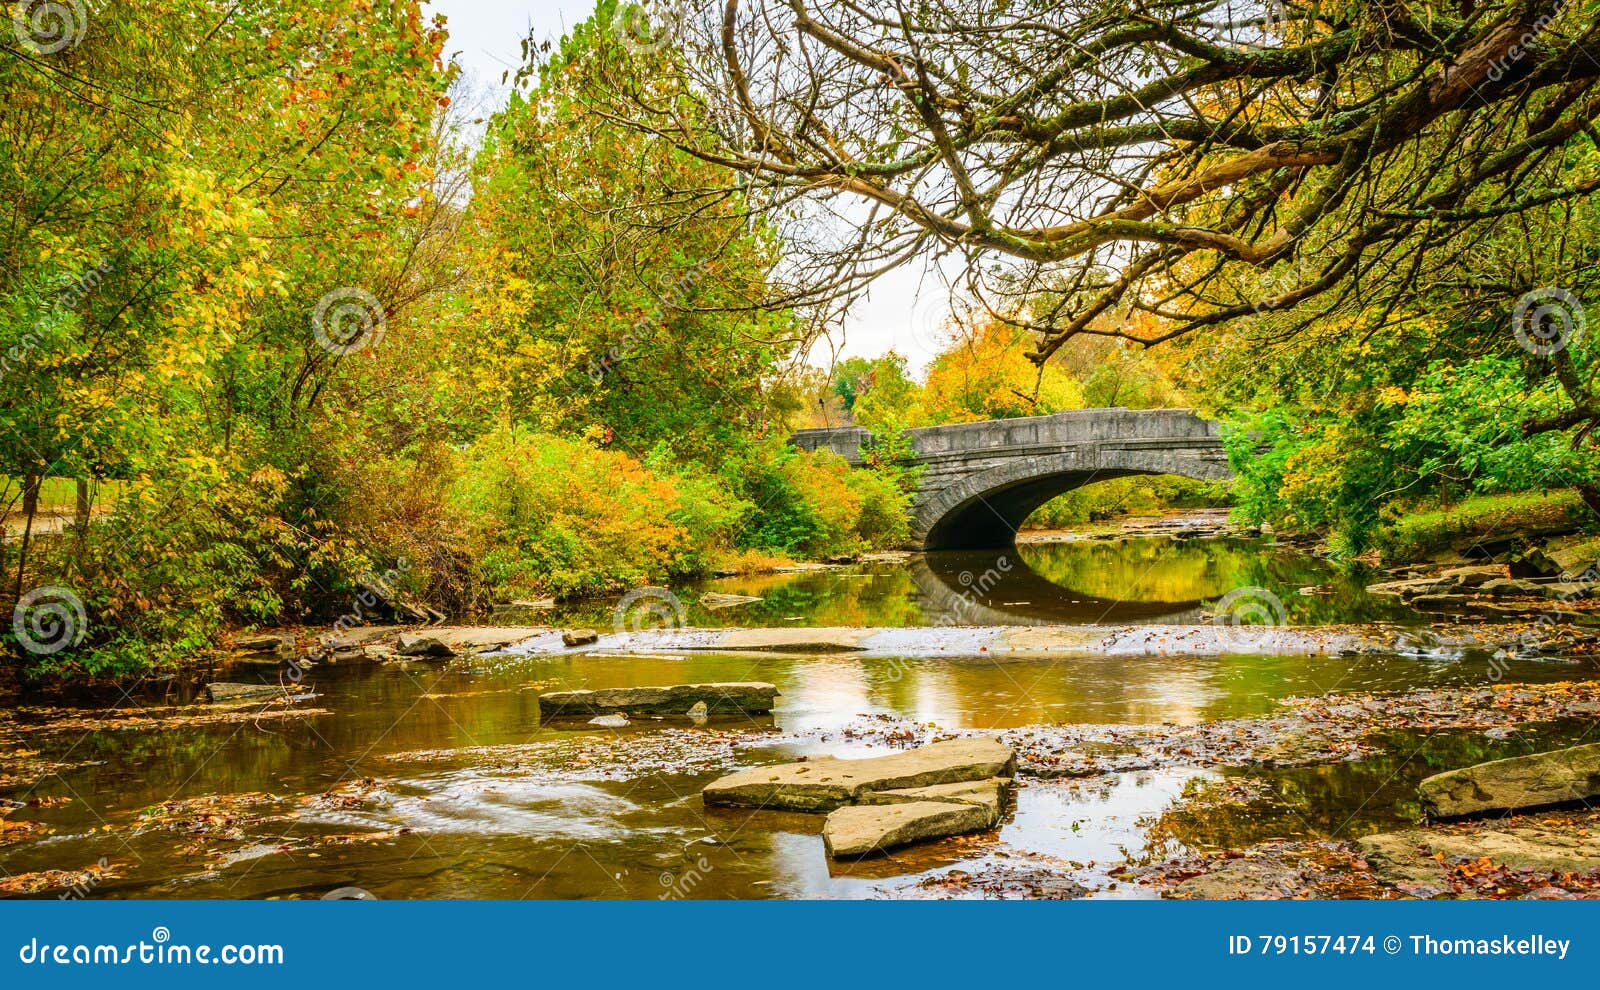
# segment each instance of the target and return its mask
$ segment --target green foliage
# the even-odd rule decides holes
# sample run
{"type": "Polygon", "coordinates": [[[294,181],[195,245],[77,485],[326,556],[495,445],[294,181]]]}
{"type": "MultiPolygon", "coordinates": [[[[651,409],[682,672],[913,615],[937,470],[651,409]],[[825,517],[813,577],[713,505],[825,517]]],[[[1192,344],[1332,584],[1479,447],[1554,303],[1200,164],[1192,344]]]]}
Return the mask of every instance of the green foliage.
{"type": "Polygon", "coordinates": [[[895,546],[907,540],[910,497],[905,477],[896,470],[852,470],[846,460],[826,450],[805,454],[774,440],[750,446],[723,465],[723,477],[755,510],[746,516],[737,538],[740,547],[794,556],[827,557],[895,546]]]}
{"type": "Polygon", "coordinates": [[[203,469],[189,474],[172,473],[131,485],[121,501],[117,527],[101,525],[45,544],[40,568],[81,597],[87,620],[83,646],[42,660],[55,671],[94,676],[119,676],[168,667],[209,646],[229,619],[251,621],[275,616],[281,605],[278,587],[301,543],[299,535],[277,522],[271,509],[286,487],[286,479],[269,470],[247,477],[224,471],[203,469]]]}
{"type": "MultiPolygon", "coordinates": [[[[669,53],[629,53],[610,27],[616,4],[605,0],[538,71],[534,88],[494,118],[474,166],[466,254],[479,279],[464,301],[480,334],[475,348],[459,355],[467,374],[504,417],[537,429],[578,436],[593,427],[635,453],[668,443],[680,458],[709,461],[764,417],[764,384],[793,348],[796,330],[788,316],[754,309],[748,303],[767,296],[766,279],[778,256],[771,232],[761,220],[749,218],[742,196],[725,173],[656,139],[616,126],[592,112],[584,97],[597,75],[656,72],[669,79],[669,53]]],[[[694,112],[686,94],[668,90],[657,97],[694,112]]]]}

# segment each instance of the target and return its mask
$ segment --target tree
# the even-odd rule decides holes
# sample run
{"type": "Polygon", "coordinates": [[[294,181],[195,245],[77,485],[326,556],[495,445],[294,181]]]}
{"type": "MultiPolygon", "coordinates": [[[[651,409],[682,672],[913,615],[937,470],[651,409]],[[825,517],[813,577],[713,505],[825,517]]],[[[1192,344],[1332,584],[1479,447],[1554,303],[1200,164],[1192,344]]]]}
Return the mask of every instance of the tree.
{"type": "Polygon", "coordinates": [[[1600,190],[1600,172],[1564,168],[1563,154],[1588,134],[1600,106],[1600,23],[1594,2],[1373,3],[1368,0],[1146,0],[1122,5],[1085,0],[927,0],[914,6],[727,1],[695,4],[679,23],[695,107],[661,104],[622,75],[613,88],[607,112],[740,175],[803,230],[816,227],[818,200],[846,196],[855,237],[794,239],[815,247],[808,271],[814,298],[847,296],[884,268],[933,247],[966,255],[970,288],[1000,316],[1038,333],[1034,359],[1042,362],[1075,335],[1096,333],[1151,344],[1264,310],[1289,309],[1317,297],[1360,300],[1374,314],[1411,292],[1418,264],[1459,253],[1483,226],[1600,190]],[[1025,306],[1043,289],[1055,294],[1053,306],[1025,306]],[[1159,317],[1154,328],[1127,320],[1136,311],[1159,317]]]}
{"type": "Polygon", "coordinates": [[[1027,359],[1026,332],[997,319],[982,319],[953,334],[950,346],[932,361],[923,393],[921,418],[932,424],[1042,415],[1084,407],[1084,394],[1078,382],[1053,361],[1037,367],[1027,359]]]}
{"type": "Polygon", "coordinates": [[[764,390],[776,370],[803,342],[787,313],[750,312],[743,301],[766,294],[765,280],[778,255],[771,227],[751,213],[729,174],[637,131],[613,127],[587,107],[598,81],[620,71],[635,71],[658,100],[681,106],[667,49],[633,55],[612,28],[618,6],[607,0],[545,62],[524,71],[536,84],[494,120],[478,160],[471,218],[475,267],[484,275],[472,316],[493,331],[482,340],[471,371],[513,420],[577,434],[586,429],[641,453],[661,442],[690,457],[719,452],[735,433],[757,424],[765,409],[764,390]]]}

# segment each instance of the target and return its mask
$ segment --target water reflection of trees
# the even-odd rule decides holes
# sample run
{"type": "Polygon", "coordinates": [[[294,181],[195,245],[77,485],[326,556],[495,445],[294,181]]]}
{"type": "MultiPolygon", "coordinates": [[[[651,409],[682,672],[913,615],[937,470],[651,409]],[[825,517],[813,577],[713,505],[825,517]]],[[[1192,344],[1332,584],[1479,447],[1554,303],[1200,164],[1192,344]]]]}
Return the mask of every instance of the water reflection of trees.
{"type": "Polygon", "coordinates": [[[1415,825],[1423,816],[1415,789],[1423,778],[1451,769],[1573,744],[1585,735],[1586,725],[1558,724],[1528,730],[1519,738],[1496,740],[1477,732],[1439,733],[1429,736],[1419,732],[1393,732],[1376,737],[1384,754],[1356,762],[1277,770],[1255,769],[1228,771],[1223,781],[1198,781],[1153,824],[1148,833],[1150,851],[1180,846],[1209,851],[1237,849],[1276,839],[1348,839],[1415,825]]]}
{"type": "Polygon", "coordinates": [[[1373,580],[1371,569],[1357,562],[1338,563],[1274,545],[1266,538],[1179,539],[1171,537],[1141,537],[1104,541],[1085,540],[1061,543],[1019,545],[1018,552],[1037,573],[1058,586],[1098,597],[1134,601],[1167,601],[1214,600],[1239,587],[1262,587],[1282,599],[1292,624],[1370,621],[1411,615],[1391,599],[1366,595],[1365,586],[1373,580]],[[1317,588],[1317,594],[1300,595],[1301,588],[1317,588]]]}

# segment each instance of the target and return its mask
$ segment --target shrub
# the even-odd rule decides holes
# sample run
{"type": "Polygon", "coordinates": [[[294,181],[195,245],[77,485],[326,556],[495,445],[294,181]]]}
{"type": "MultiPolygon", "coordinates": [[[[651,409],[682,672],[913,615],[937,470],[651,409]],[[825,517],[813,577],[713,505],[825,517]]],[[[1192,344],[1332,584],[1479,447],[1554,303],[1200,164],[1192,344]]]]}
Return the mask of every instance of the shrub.
{"type": "Polygon", "coordinates": [[[280,590],[295,570],[294,557],[305,543],[274,514],[288,480],[274,469],[261,469],[244,478],[210,464],[192,465],[194,474],[128,482],[114,516],[96,520],[87,531],[41,542],[39,558],[27,584],[63,586],[81,598],[86,619],[81,645],[37,660],[33,672],[113,676],[147,673],[209,648],[227,620],[270,621],[279,617],[283,604],[280,590]]]}
{"type": "Polygon", "coordinates": [[[775,440],[742,451],[723,466],[722,473],[731,485],[740,486],[744,499],[754,507],[746,516],[737,538],[741,547],[793,556],[830,557],[897,545],[908,537],[909,494],[903,474],[893,467],[858,469],[830,451],[799,452],[775,440]]]}
{"type": "Polygon", "coordinates": [[[740,511],[737,503],[721,497],[711,480],[658,474],[630,455],[563,438],[504,429],[481,438],[468,452],[464,469],[450,493],[450,503],[483,548],[482,570],[486,582],[508,592],[571,596],[630,588],[694,574],[707,567],[716,546],[724,541],[740,511]]]}

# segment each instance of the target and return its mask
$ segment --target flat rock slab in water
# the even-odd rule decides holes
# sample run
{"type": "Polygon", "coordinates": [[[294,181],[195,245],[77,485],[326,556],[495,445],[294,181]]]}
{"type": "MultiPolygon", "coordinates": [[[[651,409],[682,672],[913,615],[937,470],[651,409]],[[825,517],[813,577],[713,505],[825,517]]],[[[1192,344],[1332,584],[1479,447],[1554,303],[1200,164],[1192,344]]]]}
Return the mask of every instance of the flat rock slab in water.
{"type": "Polygon", "coordinates": [[[763,714],[771,712],[778,694],[776,686],[768,683],[751,682],[747,683],[717,683],[554,692],[539,695],[541,716],[615,713],[685,715],[702,703],[706,714],[763,714]]]}
{"type": "Polygon", "coordinates": [[[220,682],[212,682],[205,687],[208,700],[213,702],[228,701],[262,697],[282,696],[286,693],[283,687],[275,684],[251,684],[220,682]]]}
{"type": "Polygon", "coordinates": [[[235,641],[235,652],[241,655],[267,657],[278,659],[288,659],[296,656],[295,639],[291,634],[261,634],[241,637],[235,641]]]}
{"type": "Polygon", "coordinates": [[[991,827],[998,822],[1012,787],[1012,781],[1007,778],[997,777],[983,780],[951,783],[914,788],[863,792],[858,799],[861,805],[879,806],[932,801],[973,805],[985,809],[991,827]]]}
{"type": "Polygon", "coordinates": [[[706,804],[817,812],[830,811],[856,802],[865,792],[877,792],[1015,776],[1015,755],[1012,748],[992,739],[977,738],[946,741],[886,756],[852,760],[824,757],[802,762],[742,771],[708,784],[702,792],[706,804]]]}
{"type": "Polygon", "coordinates": [[[1591,873],[1600,869],[1600,835],[1588,834],[1566,822],[1524,819],[1484,824],[1467,831],[1420,829],[1362,837],[1355,844],[1377,877],[1385,882],[1450,891],[1455,860],[1487,858],[1507,867],[1545,872],[1591,873]]]}
{"type": "Polygon", "coordinates": [[[1600,743],[1489,762],[1432,776],[1422,781],[1418,789],[1425,811],[1437,818],[1449,818],[1495,811],[1528,809],[1575,802],[1600,797],[1600,743]]]}
{"type": "Polygon", "coordinates": [[[856,858],[882,853],[901,846],[952,836],[984,831],[994,827],[988,811],[979,805],[947,801],[912,801],[904,803],[881,805],[858,805],[841,807],[829,814],[824,825],[823,838],[828,854],[836,858],[856,858]]]}

